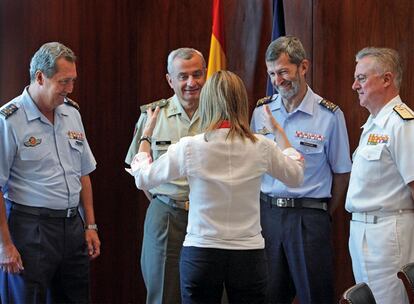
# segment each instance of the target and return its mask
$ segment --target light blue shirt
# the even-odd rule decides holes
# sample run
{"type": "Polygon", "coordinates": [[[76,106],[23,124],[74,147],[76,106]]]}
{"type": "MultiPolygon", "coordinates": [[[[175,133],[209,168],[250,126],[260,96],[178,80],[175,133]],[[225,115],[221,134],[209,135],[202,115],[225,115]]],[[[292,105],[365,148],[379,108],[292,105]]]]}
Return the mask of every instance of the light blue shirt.
{"type": "MultiPolygon", "coordinates": [[[[268,175],[263,177],[261,187],[262,192],[274,197],[301,198],[299,197],[322,198],[331,197],[331,192],[333,173],[346,173],[351,171],[351,165],[348,136],[343,112],[338,108],[333,111],[319,104],[324,99],[316,94],[308,86],[306,95],[300,105],[293,112],[288,113],[284,106],[280,95],[274,95],[268,105],[279,124],[283,127],[292,146],[305,157],[305,169],[303,186],[296,188],[289,187],[268,175]]],[[[274,140],[274,136],[264,114],[263,105],[254,110],[251,122],[251,127],[254,132],[263,134],[274,140]]]]}
{"type": "Polygon", "coordinates": [[[7,117],[0,115],[0,186],[5,198],[20,204],[38,207],[46,207],[54,209],[63,209],[78,206],[80,199],[81,184],[80,177],[88,174],[96,168],[96,162],[88,144],[80,115],[77,109],[65,103],[55,108],[54,124],[50,123],[48,119],[41,113],[28,93],[26,88],[23,93],[2,107],[3,109],[12,103],[18,108],[14,113],[7,117]]]}

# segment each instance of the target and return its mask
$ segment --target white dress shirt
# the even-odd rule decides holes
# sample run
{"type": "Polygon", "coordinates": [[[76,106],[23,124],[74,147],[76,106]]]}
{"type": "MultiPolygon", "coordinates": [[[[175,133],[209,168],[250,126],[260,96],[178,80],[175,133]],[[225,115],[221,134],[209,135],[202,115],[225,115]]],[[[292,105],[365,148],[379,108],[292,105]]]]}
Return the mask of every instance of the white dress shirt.
{"type": "Polygon", "coordinates": [[[288,148],[282,152],[276,143],[261,135],[257,135],[258,141],[254,143],[248,139],[243,140],[237,137],[232,140],[226,138],[229,129],[218,129],[208,134],[208,142],[203,134],[183,138],[176,144],[170,146],[166,154],[162,155],[159,159],[152,163],[149,155],[145,153],[138,153],[131,164],[132,173],[135,177],[136,186],[140,189],[150,189],[158,185],[180,177],[187,177],[190,187],[190,204],[188,225],[184,246],[190,246],[226,249],[259,249],[264,248],[264,241],[261,233],[259,200],[261,179],[264,174],[269,174],[290,186],[299,186],[303,180],[303,158],[294,148],[288,148]]]}

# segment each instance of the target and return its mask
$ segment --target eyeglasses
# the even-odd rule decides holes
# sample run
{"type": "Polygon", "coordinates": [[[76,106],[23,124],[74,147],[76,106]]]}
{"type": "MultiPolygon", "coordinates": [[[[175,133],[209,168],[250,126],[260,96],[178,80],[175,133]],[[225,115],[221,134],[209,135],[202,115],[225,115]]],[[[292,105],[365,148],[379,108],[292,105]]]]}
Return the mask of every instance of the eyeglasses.
{"type": "Polygon", "coordinates": [[[370,75],[363,74],[359,74],[354,77],[354,80],[361,84],[363,84],[367,81],[370,76],[373,76],[382,77],[385,73],[381,74],[368,74],[370,75]]]}
{"type": "Polygon", "coordinates": [[[367,81],[368,77],[368,75],[360,74],[358,74],[358,75],[354,77],[355,81],[359,82],[361,84],[365,83],[367,81]]]}

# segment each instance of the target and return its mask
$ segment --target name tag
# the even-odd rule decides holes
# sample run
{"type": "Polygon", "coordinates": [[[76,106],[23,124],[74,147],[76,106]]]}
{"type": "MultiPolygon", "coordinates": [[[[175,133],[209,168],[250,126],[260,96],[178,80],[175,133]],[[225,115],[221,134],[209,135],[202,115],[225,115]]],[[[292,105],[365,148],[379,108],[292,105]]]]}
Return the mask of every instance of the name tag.
{"type": "Polygon", "coordinates": [[[317,144],[306,142],[300,141],[300,145],[302,145],[315,148],[317,147],[317,144]]]}
{"type": "Polygon", "coordinates": [[[170,145],[171,143],[171,141],[156,141],[156,145],[170,145]]]}

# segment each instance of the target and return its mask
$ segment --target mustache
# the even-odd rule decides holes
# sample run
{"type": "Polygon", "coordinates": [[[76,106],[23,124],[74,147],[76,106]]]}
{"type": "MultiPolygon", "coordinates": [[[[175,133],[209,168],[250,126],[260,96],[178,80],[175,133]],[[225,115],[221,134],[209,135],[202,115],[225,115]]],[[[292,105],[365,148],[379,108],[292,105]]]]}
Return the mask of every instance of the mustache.
{"type": "Polygon", "coordinates": [[[283,86],[288,85],[293,83],[292,81],[288,80],[284,80],[281,84],[276,86],[277,88],[281,87],[280,88],[284,89],[283,86]]]}
{"type": "Polygon", "coordinates": [[[282,84],[275,87],[276,90],[279,91],[289,91],[293,88],[285,88],[284,85],[288,85],[293,83],[291,82],[283,84],[282,84]]]}

